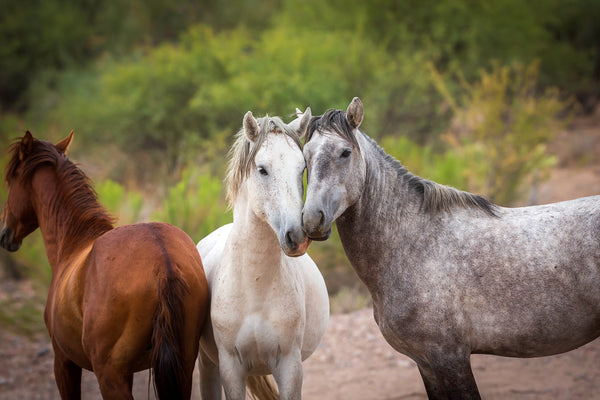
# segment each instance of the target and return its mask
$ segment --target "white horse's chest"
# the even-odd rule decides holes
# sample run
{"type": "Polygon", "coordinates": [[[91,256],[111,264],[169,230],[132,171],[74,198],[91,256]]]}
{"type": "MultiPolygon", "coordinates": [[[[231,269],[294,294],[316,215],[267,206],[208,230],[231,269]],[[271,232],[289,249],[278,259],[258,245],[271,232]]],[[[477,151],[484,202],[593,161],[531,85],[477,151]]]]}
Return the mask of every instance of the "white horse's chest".
{"type": "Polygon", "coordinates": [[[298,271],[288,265],[271,268],[264,272],[250,272],[242,276],[226,265],[222,264],[213,284],[211,312],[214,336],[217,347],[233,354],[238,352],[245,361],[251,360],[252,365],[268,364],[272,356],[287,351],[294,346],[301,346],[305,328],[306,315],[305,302],[305,290],[302,278],[298,271]]]}

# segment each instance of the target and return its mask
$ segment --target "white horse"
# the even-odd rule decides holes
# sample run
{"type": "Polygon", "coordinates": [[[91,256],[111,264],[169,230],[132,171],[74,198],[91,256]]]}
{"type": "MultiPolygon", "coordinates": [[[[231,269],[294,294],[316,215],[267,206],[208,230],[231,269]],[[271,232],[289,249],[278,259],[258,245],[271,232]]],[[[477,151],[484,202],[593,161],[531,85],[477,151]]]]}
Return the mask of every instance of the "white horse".
{"type": "Polygon", "coordinates": [[[256,378],[273,373],[281,399],[299,399],[301,395],[302,377],[302,361],[312,354],[319,344],[326,330],[329,317],[328,293],[322,275],[310,257],[305,253],[310,243],[303,230],[301,212],[303,205],[303,175],[305,164],[299,137],[304,135],[311,116],[309,107],[303,117],[286,126],[278,117],[255,119],[250,111],[246,114],[231,153],[227,177],[228,200],[233,209],[233,222],[218,229],[199,242],[197,246],[202,258],[211,294],[210,320],[206,325],[200,344],[199,361],[202,399],[220,399],[222,385],[227,399],[245,399],[246,379],[254,395],[265,395],[257,386],[261,383],[268,386],[271,398],[277,398],[276,392],[269,380],[256,378]]]}

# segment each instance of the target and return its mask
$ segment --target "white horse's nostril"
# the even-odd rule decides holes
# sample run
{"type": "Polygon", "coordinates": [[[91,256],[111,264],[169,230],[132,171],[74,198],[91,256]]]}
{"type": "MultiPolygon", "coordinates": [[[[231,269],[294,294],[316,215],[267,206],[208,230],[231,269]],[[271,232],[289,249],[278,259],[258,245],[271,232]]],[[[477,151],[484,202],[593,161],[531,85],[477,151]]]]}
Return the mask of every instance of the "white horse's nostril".
{"type": "Polygon", "coordinates": [[[286,232],[285,237],[286,243],[291,249],[295,249],[297,247],[297,243],[294,240],[292,236],[292,232],[291,230],[286,232]]]}

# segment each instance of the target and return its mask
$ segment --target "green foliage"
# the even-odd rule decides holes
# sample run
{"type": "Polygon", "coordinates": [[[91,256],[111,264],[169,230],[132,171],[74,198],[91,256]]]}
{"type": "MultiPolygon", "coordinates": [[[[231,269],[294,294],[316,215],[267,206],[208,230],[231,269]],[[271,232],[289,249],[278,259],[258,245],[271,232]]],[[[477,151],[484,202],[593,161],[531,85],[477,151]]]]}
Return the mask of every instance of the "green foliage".
{"type": "Polygon", "coordinates": [[[23,277],[26,277],[38,282],[42,282],[44,286],[49,285],[52,277],[50,265],[48,261],[44,243],[40,230],[38,229],[24,239],[21,248],[16,252],[10,254],[10,258],[14,261],[21,272],[23,277]]]}
{"type": "Polygon", "coordinates": [[[23,281],[19,282],[5,282],[3,286],[3,292],[0,298],[0,328],[10,330],[20,334],[31,335],[44,331],[45,327],[43,315],[45,296],[47,292],[47,288],[38,287],[38,283],[30,281],[23,281]]]}
{"type": "Polygon", "coordinates": [[[118,216],[118,225],[124,225],[139,222],[144,203],[142,194],[132,190],[126,191],[125,187],[114,181],[107,179],[96,185],[95,189],[98,194],[99,202],[103,205],[114,215],[118,216]]]}
{"type": "MultiPolygon", "coordinates": [[[[501,64],[517,62],[528,64],[537,59],[541,60],[541,84],[555,86],[572,91],[584,91],[589,93],[594,74],[598,74],[597,65],[600,55],[597,45],[600,34],[600,3],[592,0],[574,0],[567,2],[559,0],[540,0],[533,2],[525,2],[517,0],[499,0],[491,2],[476,2],[468,0],[437,1],[433,0],[373,0],[367,3],[332,0],[326,2],[315,0],[289,0],[284,5],[283,22],[301,31],[328,30],[357,30],[376,43],[381,43],[389,53],[401,56],[417,55],[431,62],[442,72],[455,73],[461,71],[468,80],[477,79],[479,68],[489,68],[491,61],[495,60],[501,64]]],[[[591,87],[598,96],[598,84],[591,87]]]]}
{"type": "Polygon", "coordinates": [[[2,177],[4,177],[4,170],[5,160],[4,158],[7,154],[8,145],[14,141],[18,136],[22,136],[24,134],[24,130],[20,128],[22,122],[17,114],[9,113],[2,113],[0,116],[0,142],[4,144],[0,148],[0,165],[2,177]]]}
{"type": "Polygon", "coordinates": [[[168,192],[162,203],[162,207],[154,212],[152,220],[170,223],[180,228],[188,234],[192,239],[196,243],[217,228],[232,221],[232,214],[228,211],[220,180],[209,175],[200,174],[196,169],[189,168],[184,170],[181,180],[175,185],[168,189],[168,192]]]}
{"type": "Polygon", "coordinates": [[[254,1],[231,0],[226,2],[186,0],[171,2],[156,0],[46,0],[42,1],[24,0],[3,0],[0,21],[0,104],[13,109],[27,109],[30,101],[38,95],[31,90],[28,99],[24,96],[32,79],[42,74],[52,83],[62,71],[87,65],[91,61],[108,53],[119,56],[129,53],[135,48],[154,45],[176,39],[193,24],[203,22],[221,29],[243,24],[255,31],[260,31],[267,26],[265,19],[278,10],[278,0],[254,1]]]}
{"type": "Polygon", "coordinates": [[[469,183],[475,191],[485,194],[500,204],[509,204],[519,198],[521,186],[533,178],[538,179],[544,178],[556,159],[547,152],[546,145],[569,121],[563,114],[573,106],[572,99],[565,100],[555,88],[548,88],[539,93],[537,89],[538,63],[533,63],[526,67],[516,64],[511,67],[495,67],[491,72],[481,71],[481,80],[472,84],[463,81],[463,92],[453,98],[440,74],[432,66],[432,74],[439,90],[445,97],[454,115],[453,123],[444,137],[460,156],[469,162],[469,183]]]}
{"type": "MultiPolygon", "coordinates": [[[[474,2],[470,0],[373,0],[369,2],[304,0],[198,1],[167,2],[156,0],[47,0],[43,2],[4,0],[0,20],[0,141],[5,144],[28,128],[45,139],[56,140],[73,128],[78,135],[74,152],[78,159],[94,158],[100,169],[96,188],[102,201],[124,224],[151,217],[181,226],[196,241],[232,218],[226,211],[220,181],[213,176],[223,176],[225,155],[247,109],[257,115],[281,115],[286,121],[295,108],[310,106],[316,116],[330,108],[345,108],[352,97],[360,96],[365,105],[364,129],[411,171],[431,180],[488,195],[502,204],[513,202],[532,179],[541,179],[555,159],[547,154],[545,144],[567,120],[558,115],[567,103],[552,87],[560,87],[591,105],[599,95],[600,57],[600,2],[589,0],[562,0],[474,2]],[[139,189],[156,193],[146,202],[139,189]],[[538,67],[505,67],[509,65],[528,65],[539,59],[538,67]],[[182,169],[187,165],[202,165],[201,169],[182,169]]],[[[346,286],[359,290],[335,232],[327,242],[312,244],[309,250],[325,274],[331,294],[346,286]]],[[[26,239],[22,249],[10,257],[28,275],[47,283],[50,274],[39,232],[26,239]]]]}
{"type": "Polygon", "coordinates": [[[391,155],[402,163],[409,171],[422,177],[442,184],[452,186],[464,190],[468,188],[467,172],[470,166],[470,161],[454,151],[450,150],[443,151],[435,151],[433,145],[420,145],[406,137],[388,136],[382,140],[381,145],[387,153],[391,155]]]}
{"type": "Polygon", "coordinates": [[[179,166],[194,158],[194,154],[205,150],[206,141],[230,136],[241,126],[242,110],[252,110],[257,116],[266,114],[288,116],[298,107],[310,106],[317,112],[333,107],[344,107],[354,95],[360,94],[369,108],[369,114],[376,122],[387,109],[382,103],[381,90],[387,86],[388,72],[396,64],[373,43],[352,32],[318,32],[299,37],[286,26],[265,30],[259,39],[254,39],[243,29],[217,33],[207,26],[197,26],[183,36],[179,45],[164,44],[142,56],[119,62],[107,60],[97,66],[97,70],[64,74],[57,86],[58,103],[46,106],[42,95],[36,108],[41,113],[31,116],[61,126],[82,126],[81,138],[88,144],[114,142],[129,152],[140,151],[163,155],[168,170],[177,175],[179,166]],[[349,43],[341,48],[338,43],[349,43]]]}
{"type": "MultiPolygon", "coordinates": [[[[224,152],[226,139],[238,128],[244,111],[251,110],[257,115],[269,114],[287,116],[297,107],[311,106],[316,115],[332,107],[344,108],[353,96],[359,95],[366,106],[366,125],[374,138],[401,132],[423,144],[444,130],[448,121],[436,112],[443,103],[442,95],[435,89],[427,64],[431,63],[443,74],[463,76],[468,83],[476,80],[481,68],[489,68],[495,59],[499,66],[517,61],[528,64],[535,59],[541,59],[540,81],[545,87],[552,83],[581,93],[593,91],[594,66],[600,57],[593,37],[598,28],[589,22],[599,7],[589,5],[583,0],[571,2],[565,14],[557,13],[557,0],[544,0],[535,4],[505,0],[488,4],[459,0],[443,2],[409,0],[405,2],[386,0],[365,3],[336,0],[330,2],[289,0],[284,2],[270,1],[254,2],[255,14],[249,11],[235,21],[230,10],[210,1],[201,12],[189,1],[178,7],[148,2],[134,19],[118,1],[110,13],[103,2],[96,11],[109,20],[116,9],[135,20],[144,33],[161,13],[165,18],[154,28],[163,31],[158,36],[164,39],[183,32],[177,43],[165,42],[155,47],[141,48],[125,57],[104,57],[89,68],[64,72],[60,76],[37,74],[31,119],[45,126],[74,126],[83,132],[87,143],[116,143],[123,149],[163,155],[166,168],[175,177],[180,167],[201,153],[213,153],[212,141],[224,152]],[[178,20],[185,21],[186,29],[173,27],[178,20]],[[199,25],[191,25],[194,19],[207,22],[199,25]],[[588,21],[579,28],[573,21],[588,21]]],[[[452,96],[461,90],[459,85],[450,81],[445,84],[452,96]]]]}

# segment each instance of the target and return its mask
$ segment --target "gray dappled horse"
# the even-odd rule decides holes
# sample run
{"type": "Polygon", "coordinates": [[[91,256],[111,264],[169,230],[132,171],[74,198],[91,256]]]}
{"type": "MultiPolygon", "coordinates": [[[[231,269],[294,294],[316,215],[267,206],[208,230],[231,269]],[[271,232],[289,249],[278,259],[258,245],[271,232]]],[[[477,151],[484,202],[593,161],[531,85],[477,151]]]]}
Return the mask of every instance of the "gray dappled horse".
{"type": "Polygon", "coordinates": [[[519,208],[506,208],[495,205],[483,198],[426,180],[412,174],[358,129],[363,117],[362,103],[355,97],[346,111],[332,110],[311,120],[304,150],[308,173],[307,195],[303,213],[304,228],[312,240],[327,240],[334,219],[348,259],[372,295],[375,319],[389,344],[416,361],[430,399],[480,399],[470,364],[470,353],[482,353],[516,357],[546,356],[574,349],[600,336],[600,195],[552,204],[519,208]]]}

